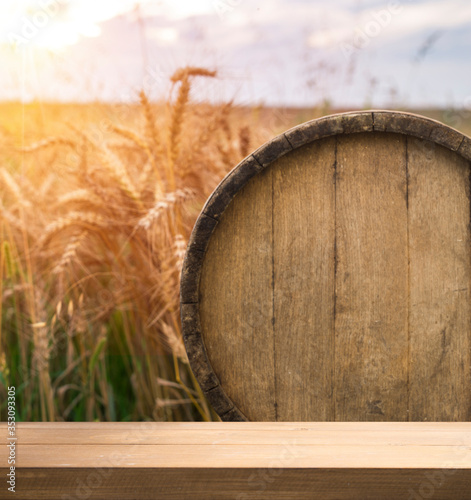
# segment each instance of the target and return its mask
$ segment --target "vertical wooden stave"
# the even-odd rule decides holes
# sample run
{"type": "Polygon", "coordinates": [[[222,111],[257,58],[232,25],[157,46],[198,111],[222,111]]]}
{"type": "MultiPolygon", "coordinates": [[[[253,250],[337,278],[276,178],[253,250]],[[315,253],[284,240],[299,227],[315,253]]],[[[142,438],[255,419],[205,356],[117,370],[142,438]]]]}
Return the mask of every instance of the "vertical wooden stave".
{"type": "Polygon", "coordinates": [[[458,155],[432,142],[408,137],[409,205],[410,260],[410,420],[449,421],[471,420],[471,351],[470,334],[471,326],[470,288],[471,265],[470,236],[469,163],[458,155]]]}
{"type": "Polygon", "coordinates": [[[335,138],[329,138],[304,146],[272,165],[274,194],[273,210],[274,238],[274,330],[275,338],[277,419],[281,421],[328,421],[334,418],[332,399],[333,346],[334,292],[335,188],[334,184],[335,166],[335,138]]]}
{"type": "Polygon", "coordinates": [[[405,136],[374,133],[339,137],[337,153],[336,211],[336,246],[337,252],[335,326],[335,420],[408,420],[407,401],[408,312],[407,307],[408,287],[406,171],[405,136]]]}
{"type": "Polygon", "coordinates": [[[214,370],[228,396],[249,420],[275,420],[275,404],[273,339],[272,234],[272,170],[266,169],[252,179],[237,195],[225,211],[210,241],[202,270],[200,288],[200,316],[203,340],[214,370]],[[204,334],[211,331],[211,335],[204,334]]]}

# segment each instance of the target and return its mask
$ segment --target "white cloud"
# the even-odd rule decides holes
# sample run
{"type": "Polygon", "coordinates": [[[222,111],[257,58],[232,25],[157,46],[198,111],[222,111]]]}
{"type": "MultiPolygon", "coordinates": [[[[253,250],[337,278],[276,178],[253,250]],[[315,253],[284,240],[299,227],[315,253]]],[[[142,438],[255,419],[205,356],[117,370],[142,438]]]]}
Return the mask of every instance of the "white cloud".
{"type": "Polygon", "coordinates": [[[172,20],[182,19],[187,17],[214,14],[215,12],[212,0],[143,0],[141,3],[144,15],[149,16],[155,16],[160,15],[172,20]]]}
{"type": "Polygon", "coordinates": [[[430,1],[417,4],[411,4],[397,3],[396,7],[390,7],[391,3],[382,5],[374,9],[368,9],[355,14],[346,9],[339,11],[334,26],[312,32],[308,39],[308,43],[311,47],[322,48],[334,47],[342,43],[353,43],[354,38],[362,33],[371,38],[376,38],[383,42],[388,42],[424,31],[458,27],[471,23],[471,4],[466,0],[452,0],[447,2],[435,1],[430,1]]]}

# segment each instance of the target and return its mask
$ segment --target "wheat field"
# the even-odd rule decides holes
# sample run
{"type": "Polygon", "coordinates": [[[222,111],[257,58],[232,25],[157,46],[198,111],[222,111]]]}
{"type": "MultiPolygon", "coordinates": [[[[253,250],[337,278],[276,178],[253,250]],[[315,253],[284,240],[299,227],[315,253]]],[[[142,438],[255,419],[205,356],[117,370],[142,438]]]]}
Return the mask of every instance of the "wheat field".
{"type": "Polygon", "coordinates": [[[172,90],[165,102],[150,102],[144,91],[139,94],[137,104],[33,104],[7,103],[0,105],[0,319],[0,402],[0,421],[5,419],[7,387],[16,386],[18,421],[60,421],[219,420],[203,396],[191,372],[182,341],[179,316],[179,276],[188,239],[202,204],[227,172],[254,149],[284,129],[326,112],[323,108],[304,111],[238,107],[230,103],[215,105],[190,100],[192,81],[216,77],[213,71],[189,67],[178,70],[171,78],[172,90]]]}
{"type": "Polygon", "coordinates": [[[0,123],[2,162],[0,169],[1,294],[0,309],[1,324],[0,399],[4,402],[8,385],[17,387],[19,420],[37,421],[74,420],[216,420],[189,368],[181,336],[179,316],[179,277],[189,234],[204,201],[227,172],[271,134],[268,128],[254,131],[257,109],[242,115],[229,103],[217,106],[189,101],[192,81],[196,78],[214,78],[214,72],[198,68],[183,68],[172,75],[172,92],[166,103],[150,103],[144,91],[139,94],[139,104],[70,106],[53,105],[41,110],[13,104],[3,106],[3,115],[17,118],[0,123]]]}

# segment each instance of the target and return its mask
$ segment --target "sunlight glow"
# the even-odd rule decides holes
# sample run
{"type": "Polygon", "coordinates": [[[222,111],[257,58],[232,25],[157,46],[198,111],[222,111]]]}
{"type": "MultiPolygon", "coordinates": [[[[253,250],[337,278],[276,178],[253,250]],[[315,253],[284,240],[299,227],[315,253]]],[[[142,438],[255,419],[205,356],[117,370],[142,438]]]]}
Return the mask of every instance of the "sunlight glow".
{"type": "Polygon", "coordinates": [[[134,9],[136,4],[135,0],[7,0],[3,0],[0,5],[0,19],[7,20],[1,25],[0,38],[0,44],[18,48],[39,49],[59,51],[78,42],[81,37],[96,37],[100,35],[101,31],[99,23],[134,9]]]}
{"type": "Polygon", "coordinates": [[[178,41],[178,31],[174,28],[159,28],[151,27],[146,30],[146,35],[148,39],[154,40],[159,43],[163,45],[169,45],[173,44],[178,41]]]}
{"type": "MultiPolygon", "coordinates": [[[[174,20],[188,17],[216,13],[210,0],[201,1],[189,0],[1,0],[0,5],[0,18],[3,22],[0,26],[0,46],[8,46],[13,48],[44,49],[52,51],[62,51],[68,47],[75,44],[83,37],[98,37],[101,33],[100,23],[122,14],[140,15],[144,17],[160,15],[174,20]]],[[[175,43],[179,34],[169,30],[151,33],[151,37],[165,44],[175,43]]]]}
{"type": "MultiPolygon", "coordinates": [[[[216,14],[213,0],[143,0],[141,3],[143,11],[146,15],[164,15],[171,19],[179,19],[202,15],[212,14],[212,15],[216,14]]],[[[241,0],[230,0],[230,2],[235,2],[241,0]]]]}

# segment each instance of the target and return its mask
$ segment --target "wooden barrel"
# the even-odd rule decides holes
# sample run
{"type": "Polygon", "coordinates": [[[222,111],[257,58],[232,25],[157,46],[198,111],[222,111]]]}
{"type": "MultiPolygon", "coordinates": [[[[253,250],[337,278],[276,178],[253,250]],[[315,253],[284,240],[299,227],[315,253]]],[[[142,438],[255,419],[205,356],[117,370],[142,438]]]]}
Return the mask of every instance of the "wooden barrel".
{"type": "Polygon", "coordinates": [[[287,421],[471,421],[470,184],[471,139],[438,122],[415,115],[386,111],[370,111],[336,115],[308,122],[285,132],[254,152],[226,176],[204,206],[192,234],[182,272],[181,309],[184,340],[192,370],[213,407],[223,420],[287,421]]]}

